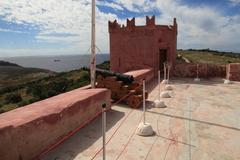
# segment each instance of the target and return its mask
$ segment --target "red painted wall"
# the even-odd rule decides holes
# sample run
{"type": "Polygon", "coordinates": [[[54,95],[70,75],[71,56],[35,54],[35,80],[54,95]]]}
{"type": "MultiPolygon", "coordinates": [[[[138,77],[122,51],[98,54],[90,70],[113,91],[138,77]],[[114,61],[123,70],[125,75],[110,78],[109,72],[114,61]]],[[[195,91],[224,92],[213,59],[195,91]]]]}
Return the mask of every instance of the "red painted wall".
{"type": "Polygon", "coordinates": [[[230,64],[229,64],[225,67],[227,68],[226,71],[227,69],[226,74],[227,74],[226,78],[233,81],[240,81],[240,63],[232,63],[230,64]]]}
{"type": "MultiPolygon", "coordinates": [[[[199,78],[217,77],[225,77],[226,75],[226,66],[224,65],[218,65],[203,63],[199,63],[199,78]]],[[[197,64],[191,63],[178,63],[180,64],[176,64],[173,71],[173,75],[177,77],[187,77],[196,78],[197,74],[197,64]]]]}
{"type": "Polygon", "coordinates": [[[127,20],[127,26],[120,26],[116,20],[113,22],[109,22],[110,44],[110,69],[113,71],[122,73],[127,72],[133,70],[147,68],[153,68],[155,76],[159,68],[159,49],[167,49],[167,60],[169,64],[174,65],[176,57],[177,30],[177,26],[176,19],[174,19],[173,25],[155,25],[155,17],[153,16],[152,18],[146,17],[146,26],[135,26],[135,17],[131,20],[127,20]]]}
{"type": "Polygon", "coordinates": [[[0,160],[27,160],[32,159],[47,147],[52,144],[61,139],[71,131],[81,126],[86,125],[86,123],[91,121],[97,115],[102,112],[102,104],[106,102],[108,109],[110,106],[110,90],[104,89],[86,89],[84,87],[43,100],[5,113],[0,114],[0,160]]]}

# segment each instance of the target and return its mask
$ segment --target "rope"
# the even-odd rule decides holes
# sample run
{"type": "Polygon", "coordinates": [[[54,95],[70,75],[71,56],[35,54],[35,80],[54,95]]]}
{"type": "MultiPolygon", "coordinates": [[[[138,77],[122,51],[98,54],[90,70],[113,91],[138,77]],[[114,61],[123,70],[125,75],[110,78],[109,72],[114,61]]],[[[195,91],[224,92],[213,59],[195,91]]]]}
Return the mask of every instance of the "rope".
{"type": "MultiPolygon", "coordinates": [[[[131,110],[128,114],[120,124],[114,132],[110,137],[108,141],[107,140],[106,145],[109,143],[119,129],[125,121],[133,111],[133,109],[131,109],[131,110]]],[[[132,94],[134,93],[130,92],[128,94],[120,98],[119,100],[112,104],[112,106],[113,106],[119,103],[123,100],[125,99],[132,94]]],[[[95,158],[96,158],[96,157],[103,149],[103,147],[101,147],[94,155],[91,159],[92,160],[95,158]]],[[[141,87],[142,86],[139,86],[134,89],[137,89],[141,87]]]]}
{"type": "MultiPolygon", "coordinates": [[[[71,131],[61,139],[58,141],[50,145],[45,149],[38,155],[34,158],[32,159],[37,159],[37,160],[44,156],[45,155],[58,146],[75,134],[82,128],[96,118],[101,114],[104,112],[102,111],[99,112],[94,115],[95,116],[89,119],[89,120],[85,122],[75,129],[71,131]]],[[[108,144],[113,137],[121,126],[129,116],[132,112],[134,110],[131,110],[121,123],[111,136],[109,140],[108,140],[106,144],[108,144]]],[[[116,102],[110,105],[112,106],[117,104],[132,94],[134,93],[130,92],[128,94],[122,97],[116,102]]],[[[101,152],[103,148],[102,148],[98,151],[97,151],[91,160],[95,158],[99,152],[101,152]]],[[[139,86],[134,89],[137,89],[142,86],[139,86]]],[[[111,106],[110,108],[105,111],[107,111],[111,109],[111,106]]]]}
{"type": "MultiPolygon", "coordinates": [[[[129,114],[124,118],[120,124],[113,133],[110,137],[108,141],[107,140],[106,145],[109,143],[114,136],[118,130],[129,116],[133,111],[133,109],[127,113],[129,114]]],[[[96,157],[103,149],[103,147],[101,147],[94,155],[91,159],[92,160],[95,158],[96,158],[96,157]]]]}
{"type": "MultiPolygon", "coordinates": [[[[146,154],[145,160],[147,160],[148,157],[153,148],[153,147],[157,141],[160,135],[159,124],[159,120],[160,116],[159,114],[157,121],[157,136],[151,146],[149,150],[148,151],[147,156],[146,154]]],[[[166,159],[166,157],[171,145],[174,144],[175,140],[172,133],[171,129],[169,128],[171,134],[173,138],[173,142],[170,142],[167,148],[167,150],[164,156],[164,160],[166,159]]],[[[154,100],[156,100],[160,95],[156,96],[155,96],[154,100]]],[[[157,88],[159,84],[160,86],[161,84],[162,83],[158,83],[157,88]]],[[[163,113],[166,111],[161,112],[163,113]]]]}
{"type": "MultiPolygon", "coordinates": [[[[124,146],[120,153],[117,157],[116,160],[118,160],[119,159],[126,148],[128,144],[129,144],[137,129],[137,126],[134,131],[131,135],[127,142],[124,146]]],[[[143,113],[139,121],[139,123],[140,123],[143,117],[143,113]]]]}
{"type": "Polygon", "coordinates": [[[145,158],[145,160],[147,160],[147,159],[149,155],[152,150],[153,146],[154,146],[158,139],[158,137],[157,135],[149,150],[145,158]]]}
{"type": "MultiPolygon", "coordinates": [[[[102,113],[102,111],[97,113],[96,113],[94,117],[91,118],[87,121],[82,124],[77,128],[71,131],[61,139],[55,143],[54,143],[49,146],[44,150],[35,158],[33,159],[39,159],[43,156],[50,152],[51,150],[55,148],[61,144],[66,140],[71,137],[71,136],[75,134],[82,128],[93,120],[97,117],[102,113]]],[[[107,109],[108,110],[111,108],[107,109]]]]}

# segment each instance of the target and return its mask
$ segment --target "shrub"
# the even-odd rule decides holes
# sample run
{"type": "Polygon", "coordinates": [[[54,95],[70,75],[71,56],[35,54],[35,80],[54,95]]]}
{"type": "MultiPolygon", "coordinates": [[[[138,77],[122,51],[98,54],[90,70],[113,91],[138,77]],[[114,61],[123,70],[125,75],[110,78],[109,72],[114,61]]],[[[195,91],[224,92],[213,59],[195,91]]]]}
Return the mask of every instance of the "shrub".
{"type": "Polygon", "coordinates": [[[23,100],[22,99],[22,98],[20,94],[18,93],[10,93],[12,94],[7,94],[5,97],[5,102],[6,104],[13,103],[17,103],[23,100]]]}
{"type": "Polygon", "coordinates": [[[30,86],[29,86],[27,90],[27,93],[30,94],[35,97],[40,99],[44,99],[48,97],[46,91],[45,86],[41,84],[34,84],[30,86]]]}
{"type": "Polygon", "coordinates": [[[97,65],[96,67],[100,69],[102,69],[109,70],[110,68],[110,61],[105,61],[102,63],[97,65]]]}
{"type": "Polygon", "coordinates": [[[0,114],[6,112],[2,109],[0,109],[0,114]]]}
{"type": "Polygon", "coordinates": [[[29,104],[29,102],[24,100],[25,101],[22,101],[18,103],[18,107],[20,107],[25,106],[29,104]]]}
{"type": "Polygon", "coordinates": [[[81,82],[84,81],[90,81],[90,76],[88,72],[84,72],[83,71],[82,76],[79,81],[81,82]]]}
{"type": "Polygon", "coordinates": [[[68,86],[68,80],[66,78],[62,78],[58,80],[53,82],[49,83],[47,87],[47,90],[53,90],[57,93],[60,93],[65,92],[68,86]]]}
{"type": "Polygon", "coordinates": [[[48,93],[48,97],[51,97],[57,95],[57,92],[54,90],[49,90],[48,93]]]}
{"type": "Polygon", "coordinates": [[[40,100],[39,98],[33,98],[29,100],[28,103],[29,104],[36,102],[40,100]]]}

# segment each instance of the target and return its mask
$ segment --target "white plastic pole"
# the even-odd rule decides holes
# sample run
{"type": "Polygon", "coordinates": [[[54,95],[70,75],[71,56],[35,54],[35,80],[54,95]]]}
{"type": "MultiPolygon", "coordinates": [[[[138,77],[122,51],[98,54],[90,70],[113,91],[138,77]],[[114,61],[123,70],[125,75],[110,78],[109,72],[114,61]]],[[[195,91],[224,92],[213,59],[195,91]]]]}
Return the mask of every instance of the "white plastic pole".
{"type": "Polygon", "coordinates": [[[170,75],[170,71],[171,67],[172,66],[168,65],[168,77],[167,84],[169,83],[170,75]]]}
{"type": "Polygon", "coordinates": [[[143,80],[143,122],[145,125],[145,113],[146,109],[145,106],[146,108],[145,103],[145,80],[143,80]]]}
{"type": "Polygon", "coordinates": [[[107,159],[106,158],[106,146],[105,148],[106,141],[105,143],[106,139],[105,136],[106,138],[106,104],[103,104],[102,107],[103,111],[102,116],[102,130],[103,140],[102,138],[103,142],[103,145],[102,143],[103,147],[103,160],[107,159]]]}
{"type": "Polygon", "coordinates": [[[161,83],[160,70],[158,72],[158,82],[159,88],[158,97],[159,102],[160,101],[161,87],[161,83]]]}
{"type": "Polygon", "coordinates": [[[164,80],[166,80],[166,65],[164,61],[164,80]]]}
{"type": "Polygon", "coordinates": [[[95,74],[96,68],[96,50],[94,49],[96,49],[95,45],[96,47],[95,42],[95,7],[96,3],[95,0],[92,0],[92,26],[91,41],[91,59],[90,63],[91,77],[91,88],[95,88],[95,75],[96,73],[95,74]]]}

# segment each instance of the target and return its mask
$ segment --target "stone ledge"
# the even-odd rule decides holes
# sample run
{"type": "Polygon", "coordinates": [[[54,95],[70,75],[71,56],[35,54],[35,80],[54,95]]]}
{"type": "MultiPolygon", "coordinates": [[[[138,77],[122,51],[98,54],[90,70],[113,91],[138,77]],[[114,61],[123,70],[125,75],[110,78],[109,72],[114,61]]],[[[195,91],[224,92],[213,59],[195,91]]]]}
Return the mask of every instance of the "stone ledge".
{"type": "Polygon", "coordinates": [[[227,74],[226,78],[232,81],[240,81],[240,63],[232,63],[228,64],[226,68],[227,68],[226,71],[227,69],[226,74],[227,74]]]}
{"type": "Polygon", "coordinates": [[[124,73],[124,74],[128,75],[132,75],[133,76],[135,81],[140,81],[144,79],[147,81],[145,82],[148,82],[154,78],[154,72],[152,68],[147,68],[149,69],[143,69],[135,70],[124,73]]]}
{"type": "Polygon", "coordinates": [[[84,89],[80,88],[39,102],[34,103],[24,107],[16,109],[12,111],[4,113],[0,115],[0,159],[16,160],[17,159],[31,159],[38,154],[44,149],[48,146],[54,143],[69,132],[80,126],[90,120],[98,114],[101,113],[102,108],[101,107],[103,103],[107,103],[107,107],[110,107],[110,91],[106,89],[84,89]]]}

